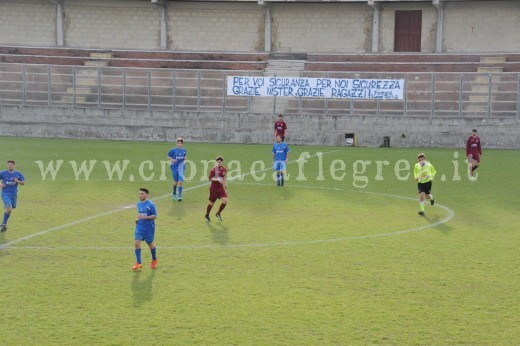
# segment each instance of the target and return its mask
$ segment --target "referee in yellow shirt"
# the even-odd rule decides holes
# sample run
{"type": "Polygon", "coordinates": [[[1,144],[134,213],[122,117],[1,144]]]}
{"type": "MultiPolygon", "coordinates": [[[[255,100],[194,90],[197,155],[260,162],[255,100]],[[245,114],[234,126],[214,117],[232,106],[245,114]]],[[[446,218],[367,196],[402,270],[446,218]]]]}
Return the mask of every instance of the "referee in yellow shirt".
{"type": "Polygon", "coordinates": [[[419,203],[419,209],[418,215],[425,216],[425,209],[424,205],[426,199],[430,200],[430,204],[434,206],[434,198],[431,192],[432,184],[432,180],[436,173],[436,171],[433,165],[425,160],[425,153],[421,153],[417,155],[418,162],[414,167],[414,175],[415,179],[418,183],[419,203]]]}

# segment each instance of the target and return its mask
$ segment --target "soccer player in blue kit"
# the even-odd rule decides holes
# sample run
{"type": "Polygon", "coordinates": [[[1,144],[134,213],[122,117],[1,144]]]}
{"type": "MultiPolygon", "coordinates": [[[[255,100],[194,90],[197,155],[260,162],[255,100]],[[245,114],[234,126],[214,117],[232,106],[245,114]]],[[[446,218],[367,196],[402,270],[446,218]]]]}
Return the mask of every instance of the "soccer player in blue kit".
{"type": "Polygon", "coordinates": [[[285,173],[286,165],[288,161],[288,154],[290,150],[288,146],[285,142],[282,142],[282,136],[278,135],[276,137],[276,142],[273,147],[272,151],[273,155],[273,170],[276,171],[277,182],[277,186],[284,186],[284,177],[285,173]]]}
{"type": "Polygon", "coordinates": [[[2,223],[0,225],[0,231],[3,232],[7,231],[7,222],[13,209],[16,208],[17,199],[18,185],[25,185],[25,179],[21,172],[15,170],[15,161],[9,160],[7,163],[7,168],[9,169],[0,172],[0,178],[1,196],[4,206],[5,210],[2,223]]]}
{"type": "Polygon", "coordinates": [[[173,184],[173,200],[182,201],[182,194],[184,178],[185,165],[185,161],[187,157],[187,150],[183,147],[184,139],[179,137],[176,141],[177,147],[171,149],[168,153],[168,158],[171,162],[170,168],[171,168],[174,183],[173,184]],[[178,188],[178,195],[177,192],[177,186],[178,188]]]}
{"type": "Polygon", "coordinates": [[[136,262],[132,268],[135,271],[142,268],[141,253],[141,242],[144,240],[148,245],[151,251],[152,260],[150,268],[155,269],[157,265],[156,248],[154,241],[155,231],[155,220],[157,217],[156,207],[152,201],[148,200],[149,190],[145,188],[139,188],[139,198],[140,202],[137,203],[138,216],[135,221],[136,225],[135,230],[135,250],[136,262]]]}

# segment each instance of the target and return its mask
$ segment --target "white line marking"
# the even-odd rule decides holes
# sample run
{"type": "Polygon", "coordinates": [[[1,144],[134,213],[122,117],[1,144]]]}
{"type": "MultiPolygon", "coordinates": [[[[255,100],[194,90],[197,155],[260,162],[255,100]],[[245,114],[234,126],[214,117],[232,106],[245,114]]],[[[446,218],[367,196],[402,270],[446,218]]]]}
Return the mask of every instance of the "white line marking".
{"type": "MultiPolygon", "coordinates": [[[[190,250],[197,249],[249,248],[252,247],[263,247],[312,244],[340,242],[341,241],[353,240],[370,239],[410,233],[432,228],[450,221],[456,214],[449,208],[440,204],[436,203],[435,206],[445,210],[448,214],[445,218],[439,221],[429,224],[404,230],[360,236],[351,236],[335,238],[316,240],[291,241],[267,243],[245,244],[219,245],[210,244],[204,245],[165,246],[158,246],[159,249],[190,250]]],[[[69,250],[123,250],[127,251],[131,248],[130,246],[118,247],[45,247],[31,246],[23,247],[17,246],[12,249],[69,250]]],[[[303,185],[290,185],[289,187],[303,188],[308,189],[316,189],[355,192],[415,201],[415,198],[391,194],[379,193],[353,189],[332,188],[324,187],[311,187],[303,185]]],[[[241,183],[238,184],[248,185],[271,186],[270,184],[254,183],[241,183]]]]}
{"type": "MultiPolygon", "coordinates": [[[[72,226],[118,212],[128,209],[134,208],[136,204],[132,204],[114,209],[109,211],[97,214],[81,219],[74,221],[42,231],[25,236],[5,243],[0,245],[0,251],[13,245],[35,237],[37,237],[48,233],[59,230],[72,226]]],[[[272,167],[269,167],[262,170],[246,173],[236,177],[229,179],[230,181],[244,177],[249,175],[258,173],[270,170],[272,170],[272,167]]],[[[193,190],[210,184],[208,180],[208,182],[184,189],[186,191],[193,190]]],[[[171,196],[171,193],[152,199],[153,201],[158,200],[166,198],[171,196]]],[[[339,151],[340,150],[333,150],[323,153],[319,154],[324,155],[339,151]]],[[[295,160],[288,162],[291,163],[297,162],[300,160],[295,160]]],[[[317,154],[309,156],[309,158],[318,156],[317,154]]]]}

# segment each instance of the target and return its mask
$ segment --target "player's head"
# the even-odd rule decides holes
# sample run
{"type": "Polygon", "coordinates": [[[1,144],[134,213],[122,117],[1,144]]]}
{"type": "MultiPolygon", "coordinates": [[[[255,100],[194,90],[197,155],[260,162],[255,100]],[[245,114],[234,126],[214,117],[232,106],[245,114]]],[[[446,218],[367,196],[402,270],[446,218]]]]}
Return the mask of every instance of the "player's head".
{"type": "Polygon", "coordinates": [[[14,170],[15,165],[15,161],[13,160],[8,160],[7,163],[8,170],[10,171],[14,170]]]}
{"type": "Polygon", "coordinates": [[[145,201],[148,197],[149,193],[149,190],[146,188],[140,188],[139,191],[139,198],[141,201],[145,201]]]}
{"type": "Polygon", "coordinates": [[[425,154],[423,153],[419,153],[417,157],[419,163],[423,166],[424,166],[425,162],[425,154]]]}
{"type": "Polygon", "coordinates": [[[184,139],[182,138],[177,138],[176,142],[178,147],[182,146],[184,142],[184,139]]]}
{"type": "Polygon", "coordinates": [[[281,114],[278,115],[279,120],[283,120],[283,115],[281,114]]]}
{"type": "Polygon", "coordinates": [[[277,143],[281,143],[282,141],[282,139],[280,135],[277,135],[276,137],[276,141],[277,143]]]}
{"type": "Polygon", "coordinates": [[[216,159],[216,161],[217,165],[222,166],[224,160],[222,156],[218,156],[216,159]]]}
{"type": "Polygon", "coordinates": [[[472,131],[472,136],[475,137],[477,136],[477,131],[478,130],[474,129],[472,131]]]}

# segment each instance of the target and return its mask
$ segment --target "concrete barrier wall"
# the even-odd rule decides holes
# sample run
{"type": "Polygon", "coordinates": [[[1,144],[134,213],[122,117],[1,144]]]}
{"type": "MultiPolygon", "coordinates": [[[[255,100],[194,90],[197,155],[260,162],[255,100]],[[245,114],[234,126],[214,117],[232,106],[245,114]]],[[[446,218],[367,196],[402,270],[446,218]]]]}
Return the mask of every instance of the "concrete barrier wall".
{"type": "MultiPolygon", "coordinates": [[[[81,109],[34,107],[0,106],[0,136],[7,136],[131,140],[142,140],[174,142],[176,138],[181,136],[192,142],[271,144],[273,141],[275,114],[265,114],[175,112],[81,109]]],[[[321,145],[339,146],[344,145],[345,133],[355,133],[358,145],[373,147],[382,144],[383,136],[390,136],[392,147],[462,147],[472,128],[477,128],[485,148],[520,149],[520,120],[516,118],[500,119],[489,119],[475,118],[467,119],[447,118],[431,119],[427,118],[352,116],[285,115],[288,126],[287,142],[292,144],[321,145]]]]}
{"type": "MultiPolygon", "coordinates": [[[[372,9],[364,2],[270,2],[272,18],[271,37],[272,51],[277,52],[362,53],[371,52],[372,28],[372,9]]],[[[245,1],[214,2],[210,1],[169,1],[167,11],[167,49],[176,50],[264,52],[266,8],[257,2],[245,1]]],[[[68,0],[63,3],[65,47],[141,49],[160,49],[161,9],[149,1],[125,0],[68,0]]],[[[520,45],[518,34],[520,27],[520,1],[484,0],[480,1],[443,1],[445,11],[443,52],[518,52],[520,45]]],[[[56,46],[57,20],[56,5],[49,0],[0,0],[0,44],[15,45],[56,46]]],[[[380,53],[392,53],[394,48],[395,10],[422,10],[421,52],[435,52],[437,11],[430,1],[410,1],[395,2],[377,1],[381,6],[379,49],[380,53]]]]}

